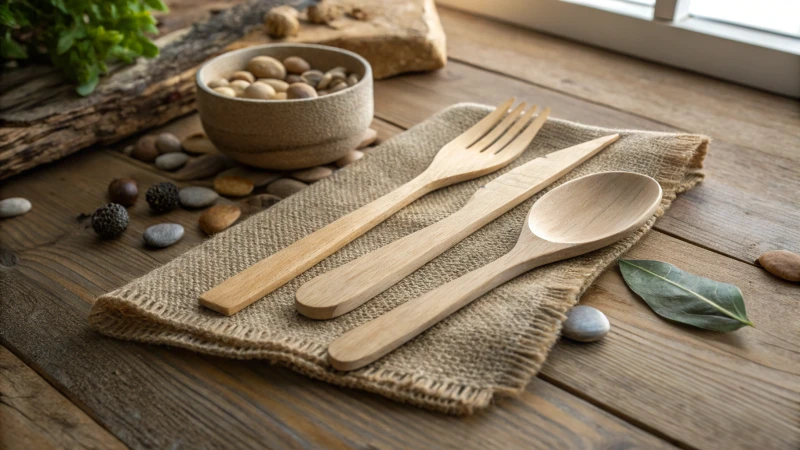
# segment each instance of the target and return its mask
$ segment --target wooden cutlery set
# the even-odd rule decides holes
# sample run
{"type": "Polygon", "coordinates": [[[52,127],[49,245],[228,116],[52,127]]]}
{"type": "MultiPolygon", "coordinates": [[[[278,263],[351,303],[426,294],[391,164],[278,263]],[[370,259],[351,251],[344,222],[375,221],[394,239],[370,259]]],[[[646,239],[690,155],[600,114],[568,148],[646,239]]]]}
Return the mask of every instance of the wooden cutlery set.
{"type": "MultiPolygon", "coordinates": [[[[575,179],[552,190],[538,200],[530,210],[516,246],[504,256],[410,301],[342,335],[328,347],[329,361],[338,370],[358,369],[382,357],[490,290],[526,272],[542,265],[584,254],[616,242],[642,226],[655,212],[661,201],[662,192],[658,183],[650,177],[628,172],[604,172],[575,179]]],[[[491,173],[511,163],[526,149],[548,117],[549,109],[545,108],[534,117],[536,106],[528,108],[522,103],[509,112],[515,99],[509,99],[472,127],[445,145],[424,172],[392,192],[344,216],[246,269],[201,295],[199,304],[226,315],[232,315],[278,288],[374,227],[413,201],[434,190],[491,173]]],[[[531,197],[618,139],[619,135],[609,135],[537,158],[495,179],[477,191],[460,210],[440,221],[315,278],[303,285],[296,293],[296,310],[311,319],[332,319],[353,310],[376,296],[485,225],[531,197]]]]}

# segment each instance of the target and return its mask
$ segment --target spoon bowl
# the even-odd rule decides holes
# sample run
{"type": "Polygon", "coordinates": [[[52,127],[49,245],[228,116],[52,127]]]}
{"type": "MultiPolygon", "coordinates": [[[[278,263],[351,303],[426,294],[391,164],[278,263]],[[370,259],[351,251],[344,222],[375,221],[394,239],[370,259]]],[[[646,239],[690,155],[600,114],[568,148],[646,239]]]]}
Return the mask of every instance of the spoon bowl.
{"type": "Polygon", "coordinates": [[[553,243],[574,244],[583,244],[611,239],[636,229],[655,212],[661,200],[662,190],[657,181],[647,176],[629,172],[604,172],[579,178],[556,188],[549,192],[533,205],[527,219],[528,227],[533,234],[542,239],[553,243]]]}
{"type": "Polygon", "coordinates": [[[627,172],[604,172],[583,177],[569,182],[547,193],[532,207],[515,247],[505,255],[476,270],[405,303],[391,311],[346,333],[334,341],[328,348],[329,359],[333,367],[339,370],[354,370],[369,364],[395,349],[490,290],[526,272],[542,265],[584,254],[614,243],[640,227],[652,217],[661,201],[662,191],[658,182],[648,176],[627,172]]]}

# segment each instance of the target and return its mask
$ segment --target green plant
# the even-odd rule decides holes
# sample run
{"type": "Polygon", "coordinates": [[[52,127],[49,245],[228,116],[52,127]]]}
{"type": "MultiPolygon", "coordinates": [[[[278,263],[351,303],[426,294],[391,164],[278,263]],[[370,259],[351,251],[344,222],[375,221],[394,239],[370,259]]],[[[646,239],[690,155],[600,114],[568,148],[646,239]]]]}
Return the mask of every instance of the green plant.
{"type": "Polygon", "coordinates": [[[100,76],[108,71],[106,61],[117,60],[129,63],[139,56],[153,57],[158,54],[158,47],[149,40],[147,35],[157,33],[156,21],[150,14],[151,10],[166,11],[166,6],[159,0],[0,0],[0,56],[4,59],[22,59],[46,57],[71,80],[77,83],[77,93],[84,97],[94,91],[100,76]]]}

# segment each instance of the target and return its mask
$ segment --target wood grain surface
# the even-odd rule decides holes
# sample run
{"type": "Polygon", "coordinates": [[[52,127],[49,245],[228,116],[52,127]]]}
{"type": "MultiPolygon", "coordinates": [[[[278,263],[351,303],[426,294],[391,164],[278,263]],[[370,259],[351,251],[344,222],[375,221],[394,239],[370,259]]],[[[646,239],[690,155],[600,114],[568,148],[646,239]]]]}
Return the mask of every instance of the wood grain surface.
{"type": "Polygon", "coordinates": [[[5,347],[0,345],[0,449],[26,449],[39,448],[58,449],[79,448],[113,450],[127,448],[119,440],[95,422],[5,347]]]}
{"type": "MultiPolygon", "coordinates": [[[[0,197],[25,196],[35,205],[29,214],[0,222],[0,342],[19,358],[8,373],[39,374],[31,386],[53,385],[47,397],[75,403],[59,409],[71,418],[53,425],[48,404],[24,398],[26,411],[49,411],[36,422],[49,429],[29,439],[72,447],[112,447],[97,425],[129,447],[406,448],[410,447],[513,448],[761,448],[796,449],[800,444],[800,310],[797,285],[778,280],[751,263],[762,251],[782,248],[800,252],[800,175],[798,102],[440,8],[453,60],[439,73],[402,76],[375,85],[376,128],[381,140],[417,123],[442,108],[463,100],[493,104],[512,95],[553,108],[553,116],[599,126],[708,133],[713,139],[705,182],[681,197],[626,257],[662,260],[699,275],[735,284],[742,289],[749,314],[756,326],[723,335],[661,320],[624,283],[616,267],[604,273],[581,300],[607,313],[613,328],[604,340],[589,345],[562,341],[555,347],[540,374],[519,399],[501,398],[492,409],[464,419],[430,413],[361,392],[336,388],[257,361],[232,361],[169,348],[117,341],[90,331],[86,319],[93,298],[152,270],[204,241],[195,211],[175,211],[168,219],[187,228],[183,240],[169,249],[145,249],[140,238],[145,227],[163,220],[149,213],[142,199],[130,212],[136,218],[121,240],[98,241],[84,216],[106,202],[105,189],[112,177],[133,176],[143,186],[170,179],[164,173],[106,148],[85,152],[7,180],[0,187],[0,197]],[[83,425],[66,429],[64,423],[83,425]]],[[[0,437],[24,435],[32,429],[19,421],[1,418],[0,437]]],[[[20,400],[3,399],[0,409],[20,400]]]]}

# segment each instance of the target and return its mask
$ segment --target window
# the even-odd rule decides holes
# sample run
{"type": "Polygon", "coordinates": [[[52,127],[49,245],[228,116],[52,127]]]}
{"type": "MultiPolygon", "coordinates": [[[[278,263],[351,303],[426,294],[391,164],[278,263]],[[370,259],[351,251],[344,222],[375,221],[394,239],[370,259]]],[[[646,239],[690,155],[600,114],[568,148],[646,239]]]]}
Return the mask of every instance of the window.
{"type": "Polygon", "coordinates": [[[557,35],[650,60],[698,72],[787,96],[800,98],[800,0],[492,0],[436,0],[441,4],[506,21],[547,33],[557,35]]]}

